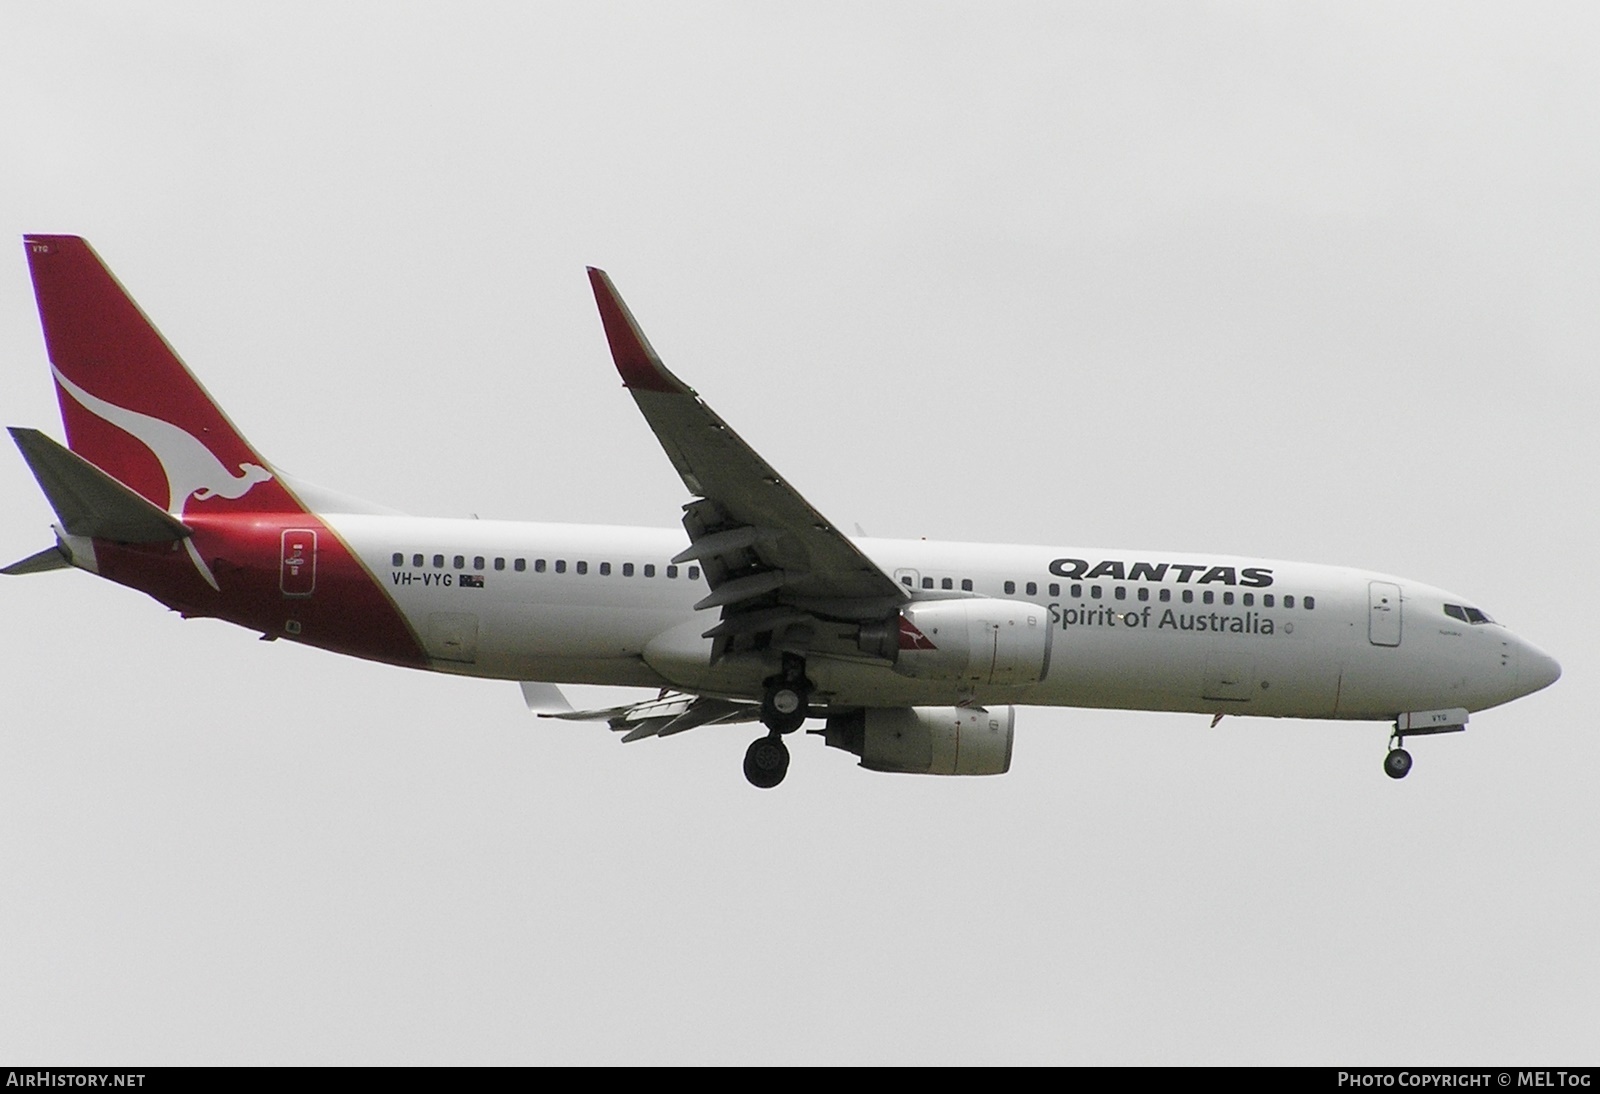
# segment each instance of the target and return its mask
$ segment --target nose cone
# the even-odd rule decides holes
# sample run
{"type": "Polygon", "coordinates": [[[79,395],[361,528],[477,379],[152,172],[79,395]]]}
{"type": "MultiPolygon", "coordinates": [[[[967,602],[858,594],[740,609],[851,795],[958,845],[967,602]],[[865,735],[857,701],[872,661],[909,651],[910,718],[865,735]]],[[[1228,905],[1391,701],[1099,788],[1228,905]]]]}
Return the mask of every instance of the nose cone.
{"type": "Polygon", "coordinates": [[[1518,689],[1523,694],[1528,694],[1549,686],[1558,680],[1561,674],[1561,667],[1555,659],[1530,643],[1518,640],[1521,647],[1518,663],[1518,689]]]}

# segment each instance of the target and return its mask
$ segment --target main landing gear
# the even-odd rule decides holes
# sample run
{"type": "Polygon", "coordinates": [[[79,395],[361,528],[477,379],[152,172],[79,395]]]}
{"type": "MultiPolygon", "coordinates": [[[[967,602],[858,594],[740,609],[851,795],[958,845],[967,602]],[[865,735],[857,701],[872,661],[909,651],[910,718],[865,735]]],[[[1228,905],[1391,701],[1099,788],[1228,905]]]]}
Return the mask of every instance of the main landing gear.
{"type": "Polygon", "coordinates": [[[751,743],[744,758],[744,774],[751,784],[764,790],[774,787],[784,780],[791,757],[782,736],[799,729],[809,715],[810,681],[806,678],[804,658],[794,654],[784,653],[780,672],[764,680],[760,719],[768,731],[767,735],[751,743]]]}
{"type": "Polygon", "coordinates": [[[745,776],[750,783],[758,788],[769,789],[778,785],[786,775],[790,760],[789,752],[781,736],[774,733],[757,739],[751,743],[745,755],[743,766],[745,776]]]}

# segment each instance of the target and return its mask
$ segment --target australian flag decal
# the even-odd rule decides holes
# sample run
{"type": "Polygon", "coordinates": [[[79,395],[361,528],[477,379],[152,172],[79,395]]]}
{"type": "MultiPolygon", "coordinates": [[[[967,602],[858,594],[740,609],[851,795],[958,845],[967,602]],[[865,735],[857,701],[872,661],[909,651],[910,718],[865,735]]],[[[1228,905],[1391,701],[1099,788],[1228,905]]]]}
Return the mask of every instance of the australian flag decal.
{"type": "Polygon", "coordinates": [[[459,583],[460,587],[469,588],[484,588],[484,577],[480,575],[462,574],[459,579],[459,583]]]}

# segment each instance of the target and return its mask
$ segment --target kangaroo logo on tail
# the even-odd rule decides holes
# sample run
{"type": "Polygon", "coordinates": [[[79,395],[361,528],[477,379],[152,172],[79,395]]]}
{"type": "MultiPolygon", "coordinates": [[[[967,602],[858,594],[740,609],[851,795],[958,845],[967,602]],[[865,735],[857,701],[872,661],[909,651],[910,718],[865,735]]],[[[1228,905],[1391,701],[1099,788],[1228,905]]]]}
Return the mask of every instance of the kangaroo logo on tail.
{"type": "MultiPolygon", "coordinates": [[[[59,369],[51,366],[58,384],[89,412],[130,434],[149,449],[162,467],[168,486],[167,511],[181,518],[189,498],[204,501],[216,497],[236,499],[244,496],[259,483],[271,480],[273,476],[267,469],[251,461],[239,464],[241,474],[235,475],[200,441],[188,432],[164,420],[120,407],[94,396],[65,377],[59,369]]],[[[220,591],[219,584],[191,538],[183,541],[189,556],[203,580],[214,590],[220,591]]]]}
{"type": "Polygon", "coordinates": [[[236,499],[244,496],[259,483],[271,480],[274,475],[259,464],[245,461],[239,465],[240,474],[235,475],[200,441],[188,432],[162,419],[116,406],[91,394],[72,382],[53,366],[52,370],[58,383],[86,410],[133,436],[152,452],[160,464],[167,480],[169,495],[166,510],[180,517],[189,498],[204,501],[216,497],[236,499]]]}

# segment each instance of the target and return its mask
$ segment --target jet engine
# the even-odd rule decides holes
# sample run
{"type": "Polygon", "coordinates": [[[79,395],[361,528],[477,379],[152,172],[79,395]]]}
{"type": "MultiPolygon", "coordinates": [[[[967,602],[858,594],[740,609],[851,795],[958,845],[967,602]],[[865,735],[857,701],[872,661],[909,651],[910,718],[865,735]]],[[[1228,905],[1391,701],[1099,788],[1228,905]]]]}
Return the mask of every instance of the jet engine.
{"type": "Polygon", "coordinates": [[[967,598],[918,602],[907,606],[883,623],[862,625],[858,639],[860,650],[892,662],[895,672],[917,679],[962,681],[982,685],[1021,685],[1041,681],[1048,670],[1053,630],[1046,610],[1037,604],[990,598],[967,598]]]}
{"type": "Polygon", "coordinates": [[[823,733],[826,746],[847,750],[860,757],[860,765],[874,771],[943,775],[981,775],[1002,774],[1009,770],[1013,744],[1014,712],[1013,706],[993,708],[870,708],[829,716],[823,733]]]}

